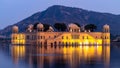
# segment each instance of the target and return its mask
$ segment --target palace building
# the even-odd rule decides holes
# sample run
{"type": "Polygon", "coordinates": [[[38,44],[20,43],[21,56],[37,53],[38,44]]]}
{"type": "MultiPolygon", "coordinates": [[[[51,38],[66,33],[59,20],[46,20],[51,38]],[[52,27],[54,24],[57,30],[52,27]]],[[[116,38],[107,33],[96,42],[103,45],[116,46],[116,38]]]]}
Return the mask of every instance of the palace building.
{"type": "Polygon", "coordinates": [[[52,29],[51,25],[47,31],[44,31],[44,27],[42,23],[39,23],[36,28],[38,29],[34,30],[33,28],[33,25],[31,24],[32,25],[28,25],[28,27],[26,31],[27,32],[19,33],[19,29],[18,26],[13,26],[12,31],[11,40],[12,44],[20,44],[25,45],[23,44],[36,45],[84,45],[89,44],[94,45],[101,44],[99,45],[104,44],[110,44],[110,28],[108,24],[107,26],[107,24],[103,26],[103,30],[100,32],[92,32],[84,30],[84,32],[80,30],[82,29],[77,25],[72,23],[68,25],[67,30],[66,32],[55,32],[53,28],[52,29]]]}

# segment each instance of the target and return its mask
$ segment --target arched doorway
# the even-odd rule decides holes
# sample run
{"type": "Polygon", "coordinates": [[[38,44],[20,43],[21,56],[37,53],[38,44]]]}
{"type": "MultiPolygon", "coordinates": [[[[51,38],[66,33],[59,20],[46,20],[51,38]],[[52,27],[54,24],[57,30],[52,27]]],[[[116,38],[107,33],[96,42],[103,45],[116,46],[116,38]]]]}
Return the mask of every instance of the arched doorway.
{"type": "Polygon", "coordinates": [[[57,45],[57,42],[55,40],[54,45],[57,45]]]}

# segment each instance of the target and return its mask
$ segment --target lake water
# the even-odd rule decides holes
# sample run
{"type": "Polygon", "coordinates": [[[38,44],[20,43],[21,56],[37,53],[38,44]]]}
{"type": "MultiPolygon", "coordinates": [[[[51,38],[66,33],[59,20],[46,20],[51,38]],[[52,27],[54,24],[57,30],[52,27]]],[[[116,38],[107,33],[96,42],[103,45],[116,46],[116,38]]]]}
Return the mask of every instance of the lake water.
{"type": "Polygon", "coordinates": [[[93,45],[87,46],[88,45],[74,46],[21,46],[5,45],[1,44],[0,49],[0,68],[120,68],[120,49],[119,45],[107,45],[105,46],[101,45],[91,46],[93,45]]]}

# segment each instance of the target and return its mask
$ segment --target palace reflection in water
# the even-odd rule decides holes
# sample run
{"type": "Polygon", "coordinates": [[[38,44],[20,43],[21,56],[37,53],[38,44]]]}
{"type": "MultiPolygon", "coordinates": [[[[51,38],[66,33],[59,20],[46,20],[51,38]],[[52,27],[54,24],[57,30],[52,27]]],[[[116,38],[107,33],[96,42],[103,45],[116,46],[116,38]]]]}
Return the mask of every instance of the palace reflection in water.
{"type": "Polygon", "coordinates": [[[89,45],[79,46],[53,46],[55,47],[51,46],[25,46],[27,45],[23,46],[15,46],[15,45],[10,47],[11,49],[11,53],[13,60],[16,65],[22,60],[24,63],[25,61],[27,65],[28,63],[28,67],[31,68],[75,68],[88,67],[92,67],[93,65],[97,67],[108,68],[109,68],[110,60],[110,45],[105,46],[101,45],[91,46],[93,45],[87,46],[89,45]]]}

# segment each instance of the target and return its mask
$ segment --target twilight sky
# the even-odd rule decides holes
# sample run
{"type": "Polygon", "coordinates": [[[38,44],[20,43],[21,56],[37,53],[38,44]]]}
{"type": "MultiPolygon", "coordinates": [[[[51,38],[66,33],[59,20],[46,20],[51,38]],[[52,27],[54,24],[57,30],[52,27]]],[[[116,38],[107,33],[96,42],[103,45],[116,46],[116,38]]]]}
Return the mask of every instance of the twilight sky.
{"type": "Polygon", "coordinates": [[[120,0],[0,0],[0,22],[1,26],[0,24],[0,29],[2,29],[7,26],[10,25],[11,25],[20,21],[39,11],[42,11],[53,5],[63,5],[72,7],[76,7],[85,9],[90,10],[102,12],[106,12],[116,14],[120,14],[120,0]]]}

